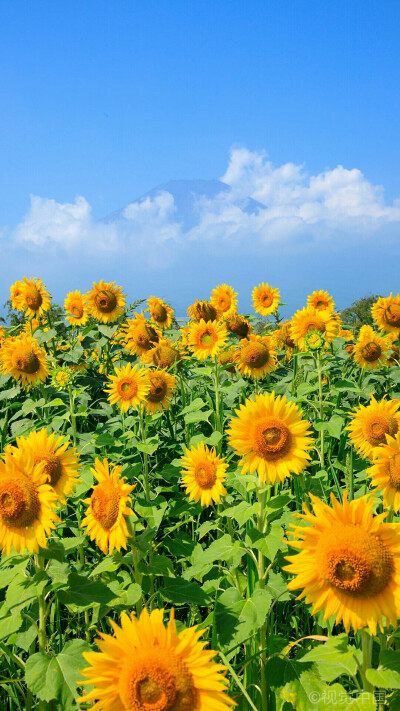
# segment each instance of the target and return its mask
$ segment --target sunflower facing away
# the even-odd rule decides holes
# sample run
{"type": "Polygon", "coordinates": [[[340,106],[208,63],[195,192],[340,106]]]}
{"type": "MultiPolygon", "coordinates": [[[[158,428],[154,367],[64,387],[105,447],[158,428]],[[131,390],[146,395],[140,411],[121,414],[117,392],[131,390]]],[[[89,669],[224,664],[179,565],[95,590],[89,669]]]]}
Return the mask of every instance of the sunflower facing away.
{"type": "Polygon", "coordinates": [[[227,681],[225,677],[226,667],[213,661],[217,652],[205,649],[205,643],[199,641],[205,630],[198,630],[197,626],[177,631],[172,607],[167,628],[163,623],[164,610],[155,609],[149,614],[145,608],[139,618],[132,612],[130,616],[123,612],[121,616],[121,627],[111,620],[114,636],[102,633],[96,643],[101,652],[84,652],[83,657],[91,665],[80,673],[87,678],[87,685],[93,688],[78,702],[96,702],[92,708],[98,711],[222,711],[236,704],[226,693],[227,681]]]}
{"type": "Polygon", "coordinates": [[[371,486],[383,492],[383,502],[385,507],[392,507],[395,512],[400,511],[400,431],[393,437],[386,435],[386,443],[373,450],[372,456],[373,466],[367,470],[368,475],[371,479],[371,486]]]}
{"type": "Polygon", "coordinates": [[[293,474],[298,474],[303,471],[310,457],[306,450],[311,448],[313,441],[310,435],[310,423],[302,418],[302,412],[295,403],[288,402],[285,396],[276,396],[274,392],[255,396],[255,400],[248,400],[235,411],[237,416],[232,419],[227,433],[229,443],[236,453],[243,458],[240,461],[243,474],[258,472],[259,477],[262,482],[274,483],[283,480],[293,474]]]}
{"type": "Polygon", "coordinates": [[[43,472],[46,477],[46,483],[51,485],[61,503],[65,503],[66,496],[70,495],[78,482],[79,460],[76,450],[67,439],[54,433],[48,434],[47,430],[44,428],[39,431],[31,431],[27,437],[16,437],[17,447],[9,447],[15,459],[22,466],[24,461],[30,457],[33,459],[34,464],[44,462],[43,472]]]}
{"type": "Polygon", "coordinates": [[[160,339],[160,333],[159,329],[152,325],[146,319],[142,313],[135,314],[134,318],[130,319],[121,330],[123,334],[123,343],[126,351],[132,355],[143,356],[153,349],[160,339]]]}
{"type": "Polygon", "coordinates": [[[81,523],[81,527],[86,527],[90,539],[95,542],[104,554],[111,554],[115,548],[119,552],[122,548],[126,549],[129,534],[125,517],[133,515],[130,505],[129,495],[136,486],[127,484],[124,477],[120,477],[122,467],[109,463],[107,459],[95,459],[95,467],[90,469],[95,479],[99,482],[94,488],[91,497],[84,500],[88,507],[86,514],[81,523]]]}
{"type": "Polygon", "coordinates": [[[380,329],[386,332],[392,333],[399,337],[400,335],[400,294],[393,296],[391,293],[389,297],[380,297],[371,308],[371,313],[375,321],[380,329]]]}
{"type": "Polygon", "coordinates": [[[237,310],[237,294],[232,287],[226,284],[221,284],[212,290],[211,295],[210,302],[216,310],[218,318],[229,319],[234,316],[237,310]]]}
{"type": "Polygon", "coordinates": [[[267,316],[276,311],[280,302],[280,293],[279,289],[270,286],[266,283],[261,283],[258,287],[254,287],[253,291],[252,291],[253,307],[256,312],[263,316],[267,316]]]}
{"type": "Polygon", "coordinates": [[[198,360],[203,360],[210,356],[214,357],[218,355],[220,350],[226,345],[227,339],[227,330],[225,324],[221,322],[209,321],[207,322],[202,319],[198,323],[195,322],[190,325],[189,332],[188,343],[189,347],[198,360]]]}
{"type": "Polygon", "coordinates": [[[353,417],[347,428],[350,432],[349,437],[358,453],[364,458],[371,458],[374,448],[386,443],[386,435],[393,437],[399,432],[400,420],[400,414],[398,411],[400,404],[400,400],[387,400],[384,398],[378,403],[372,394],[369,406],[360,405],[354,412],[350,413],[353,417]]]}
{"type": "Polygon", "coordinates": [[[148,309],[150,313],[151,318],[156,324],[159,328],[163,330],[171,328],[174,321],[174,310],[163,300],[156,297],[151,296],[148,300],[148,309]]]}
{"type": "Polygon", "coordinates": [[[150,388],[144,401],[144,407],[146,412],[153,413],[167,409],[170,407],[172,397],[176,389],[176,377],[162,370],[158,369],[159,370],[147,370],[147,377],[150,388]]]}
{"type": "Polygon", "coordinates": [[[31,553],[39,552],[39,547],[47,548],[46,538],[59,520],[55,512],[57,496],[53,489],[47,482],[47,477],[42,463],[34,463],[32,456],[22,457],[18,462],[9,449],[4,454],[4,461],[0,460],[0,549],[9,556],[12,548],[19,553],[24,553],[26,549],[31,553]]]}
{"type": "Polygon", "coordinates": [[[328,311],[317,310],[310,306],[301,309],[292,317],[290,333],[293,340],[299,348],[304,351],[307,350],[305,339],[306,335],[311,331],[318,331],[324,335],[326,344],[331,343],[339,332],[338,322],[332,313],[328,311]]]}
{"type": "Polygon", "coordinates": [[[122,412],[127,412],[130,407],[136,407],[145,400],[150,388],[146,370],[136,365],[132,366],[130,363],[125,366],[115,369],[115,375],[108,376],[109,386],[105,389],[108,394],[108,399],[111,405],[117,404],[122,412]]]}
{"type": "Polygon", "coordinates": [[[40,347],[36,339],[28,336],[13,338],[8,338],[0,351],[0,359],[3,372],[10,375],[16,380],[21,380],[22,385],[29,387],[38,383],[45,381],[49,371],[48,363],[45,351],[40,347]]]}
{"type": "Polygon", "coordinates": [[[78,289],[73,292],[69,292],[64,302],[64,309],[66,313],[65,319],[73,326],[82,326],[87,323],[89,316],[89,309],[86,295],[83,295],[78,289]]]}
{"type": "Polygon", "coordinates": [[[211,302],[204,300],[196,300],[193,304],[188,307],[187,312],[189,316],[192,320],[199,321],[203,320],[207,322],[209,321],[213,321],[217,319],[217,311],[211,302]]]}
{"type": "Polygon", "coordinates": [[[289,359],[294,352],[295,348],[295,343],[291,336],[291,321],[287,320],[280,325],[280,327],[273,332],[272,337],[278,349],[285,351],[287,359],[288,357],[289,359]]]}
{"type": "Polygon", "coordinates": [[[235,346],[231,346],[223,351],[221,351],[218,358],[220,365],[225,366],[225,370],[226,370],[232,374],[236,374],[236,368],[234,362],[234,355],[236,350],[235,346]]]}
{"type": "Polygon", "coordinates": [[[234,356],[234,360],[241,375],[256,379],[262,378],[277,367],[277,355],[270,338],[266,336],[255,335],[251,334],[248,339],[242,339],[235,351],[234,356]]]}
{"type": "Polygon", "coordinates": [[[329,295],[327,291],[320,290],[318,291],[313,291],[312,294],[307,297],[307,305],[312,307],[317,310],[324,310],[333,311],[335,304],[333,298],[329,295]]]}
{"type": "Polygon", "coordinates": [[[290,563],[285,569],[297,576],[287,585],[290,590],[303,589],[298,599],[305,598],[307,603],[313,603],[312,615],[324,609],[324,620],[335,614],[337,624],[342,621],[347,633],[352,627],[354,631],[368,626],[374,636],[378,625],[383,632],[384,620],[395,625],[400,614],[400,525],[382,523],[388,513],[373,515],[370,494],[348,502],[345,491],[342,505],[331,493],[332,508],[310,493],[314,514],[303,504],[305,513],[294,515],[308,522],[311,526],[293,526],[294,541],[290,540],[289,545],[300,550],[298,554],[287,556],[290,563]]]}
{"type": "Polygon", "coordinates": [[[186,450],[186,454],[181,459],[183,469],[181,470],[182,478],[182,485],[189,496],[189,500],[200,501],[202,506],[210,506],[212,502],[219,503],[221,497],[227,494],[223,484],[226,478],[226,472],[228,465],[223,459],[217,455],[214,448],[210,449],[201,441],[198,445],[186,450]]]}
{"type": "Polygon", "coordinates": [[[29,318],[40,317],[50,310],[51,306],[51,298],[44,285],[41,279],[32,277],[29,280],[24,276],[21,286],[20,308],[22,309],[29,318]]]}
{"type": "Polygon", "coordinates": [[[180,361],[182,357],[182,355],[179,349],[178,344],[167,339],[161,338],[157,344],[143,356],[142,357],[143,361],[151,363],[161,369],[166,369],[170,368],[180,361]]]}
{"type": "Polygon", "coordinates": [[[371,370],[384,367],[388,365],[389,353],[391,349],[391,345],[388,340],[377,333],[368,324],[361,327],[358,338],[354,346],[353,353],[354,359],[359,366],[364,369],[371,370]]]}
{"type": "Polygon", "coordinates": [[[236,314],[228,320],[226,325],[230,333],[232,333],[240,339],[247,338],[252,331],[252,327],[249,321],[243,316],[239,314],[236,314]]]}
{"type": "Polygon", "coordinates": [[[93,282],[93,289],[88,294],[88,302],[90,312],[94,319],[105,324],[111,323],[117,320],[124,311],[125,303],[125,297],[120,286],[115,285],[115,282],[105,282],[102,280],[97,283],[93,282]]]}

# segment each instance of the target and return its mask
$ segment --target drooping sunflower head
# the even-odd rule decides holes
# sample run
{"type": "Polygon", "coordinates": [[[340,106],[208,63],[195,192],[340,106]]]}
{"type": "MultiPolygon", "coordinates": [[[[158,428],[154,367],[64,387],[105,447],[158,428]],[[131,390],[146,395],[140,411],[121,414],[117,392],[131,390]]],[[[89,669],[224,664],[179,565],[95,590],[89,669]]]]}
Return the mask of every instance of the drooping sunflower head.
{"type": "Polygon", "coordinates": [[[143,356],[153,349],[160,339],[160,332],[158,328],[154,326],[144,317],[143,313],[137,314],[124,325],[123,331],[124,335],[123,340],[124,346],[128,353],[132,355],[143,356]]]}
{"type": "Polygon", "coordinates": [[[156,297],[151,296],[148,300],[148,309],[150,312],[151,318],[156,324],[159,328],[163,330],[171,328],[174,320],[174,310],[164,301],[156,297]]]}
{"type": "Polygon", "coordinates": [[[29,318],[40,317],[51,309],[51,298],[44,285],[41,279],[32,277],[28,281],[27,277],[24,277],[21,286],[21,295],[20,300],[18,299],[21,308],[29,318]]]}
{"type": "Polygon", "coordinates": [[[114,322],[123,314],[126,301],[121,287],[116,285],[115,282],[105,282],[102,280],[96,284],[94,281],[92,290],[88,292],[88,302],[90,313],[95,320],[105,324],[114,322]]]}
{"type": "Polygon", "coordinates": [[[39,431],[33,431],[26,437],[16,437],[17,446],[11,448],[15,460],[23,466],[24,461],[31,458],[34,464],[42,463],[45,480],[54,490],[60,503],[64,504],[67,496],[71,494],[78,482],[79,474],[79,458],[75,449],[67,439],[54,433],[48,434],[47,430],[44,428],[39,431]]]}
{"type": "Polygon", "coordinates": [[[335,306],[335,302],[328,292],[323,290],[313,291],[307,298],[307,305],[312,307],[316,310],[322,310],[333,311],[335,306]]]}
{"type": "Polygon", "coordinates": [[[229,319],[233,317],[237,310],[237,294],[232,287],[226,284],[221,284],[212,290],[211,295],[210,302],[216,310],[218,318],[229,319]]]}
{"type": "Polygon", "coordinates": [[[0,547],[8,556],[13,548],[17,553],[24,553],[27,549],[30,553],[39,552],[39,547],[47,548],[46,538],[59,520],[55,512],[57,496],[52,487],[48,484],[43,463],[35,463],[32,456],[13,457],[13,448],[8,448],[0,461],[0,547]]]}
{"type": "Polygon", "coordinates": [[[190,500],[200,501],[202,506],[210,506],[213,502],[219,503],[222,495],[223,497],[227,493],[223,484],[226,478],[226,471],[228,466],[224,459],[218,456],[214,448],[210,449],[201,441],[198,445],[186,450],[185,456],[181,458],[182,466],[182,482],[181,486],[185,488],[190,500]]]}
{"type": "Polygon", "coordinates": [[[325,343],[328,344],[332,342],[338,333],[338,323],[332,312],[314,309],[313,307],[309,306],[296,312],[292,319],[290,333],[293,340],[301,351],[307,350],[305,339],[308,333],[312,331],[318,331],[324,335],[325,343]]]}
{"type": "Polygon", "coordinates": [[[82,294],[78,289],[73,292],[69,292],[64,302],[64,307],[66,314],[65,318],[72,326],[82,326],[87,323],[89,316],[89,309],[86,295],[82,294]]]}
{"type": "Polygon", "coordinates": [[[122,367],[115,369],[115,375],[108,375],[109,386],[105,389],[108,394],[108,399],[111,405],[117,404],[122,412],[127,412],[130,407],[136,408],[145,400],[150,388],[147,375],[147,371],[137,365],[132,366],[130,363],[122,367]]]}
{"type": "Polygon", "coordinates": [[[228,442],[241,459],[242,474],[258,472],[261,481],[271,483],[282,481],[292,474],[299,474],[304,470],[310,457],[307,450],[311,448],[313,442],[309,431],[310,423],[302,418],[302,412],[295,403],[287,401],[286,397],[276,396],[274,392],[255,396],[255,400],[247,400],[236,412],[236,417],[232,418],[228,432],[228,442]]]}
{"type": "Polygon", "coordinates": [[[395,512],[400,511],[400,431],[394,437],[386,434],[386,443],[374,449],[372,455],[373,466],[367,470],[368,475],[371,479],[371,486],[383,493],[383,503],[386,508],[392,507],[395,512]]]}
{"type": "Polygon", "coordinates": [[[84,500],[88,507],[86,514],[81,523],[81,527],[86,527],[90,539],[95,541],[104,554],[111,554],[114,549],[119,550],[127,548],[127,541],[129,534],[125,517],[133,515],[130,505],[130,494],[134,489],[136,485],[128,485],[121,475],[121,466],[110,464],[107,459],[95,459],[95,467],[90,470],[98,483],[94,488],[91,497],[84,500]]]}
{"type": "Polygon", "coordinates": [[[49,371],[48,361],[45,352],[39,345],[36,339],[28,336],[23,336],[15,338],[7,338],[0,352],[0,360],[3,372],[10,375],[16,380],[20,380],[23,385],[29,387],[38,383],[45,381],[49,371]]]}
{"type": "Polygon", "coordinates": [[[255,335],[251,334],[248,339],[242,339],[235,350],[234,359],[238,369],[241,375],[256,379],[262,378],[277,367],[277,355],[270,338],[266,336],[255,335]]]}
{"type": "Polygon", "coordinates": [[[291,336],[291,320],[287,320],[281,324],[279,328],[274,331],[272,336],[277,348],[285,351],[288,359],[293,354],[295,347],[295,343],[291,336]]]}
{"type": "Polygon", "coordinates": [[[204,300],[196,300],[193,304],[188,307],[187,312],[190,318],[198,322],[202,320],[206,321],[215,321],[217,318],[217,311],[211,302],[204,300]]]}
{"type": "Polygon", "coordinates": [[[288,542],[290,546],[299,549],[299,553],[286,557],[290,563],[285,569],[296,576],[288,585],[289,590],[303,589],[298,598],[305,598],[307,603],[313,603],[312,614],[324,609],[324,620],[335,614],[337,624],[341,621],[348,633],[351,627],[355,631],[367,626],[375,635],[378,625],[383,632],[383,624],[396,624],[399,614],[400,554],[400,525],[382,523],[387,514],[373,515],[370,494],[349,502],[345,491],[342,505],[331,493],[331,508],[310,493],[313,504],[313,514],[304,506],[305,514],[294,514],[308,522],[310,526],[294,526],[292,533],[295,539],[288,542]]]}
{"type": "Polygon", "coordinates": [[[355,360],[360,367],[364,369],[371,370],[388,366],[389,352],[391,348],[388,339],[381,336],[377,333],[368,325],[364,325],[360,330],[358,339],[354,346],[353,355],[355,360]]]}
{"type": "Polygon", "coordinates": [[[182,356],[177,343],[172,342],[167,339],[160,339],[158,343],[145,355],[146,361],[150,362],[157,367],[161,369],[168,369],[172,367],[181,360],[182,356]]]}
{"type": "Polygon", "coordinates": [[[219,357],[219,363],[223,366],[225,366],[225,369],[229,371],[232,375],[236,373],[236,368],[234,364],[235,360],[234,355],[236,350],[235,346],[232,346],[220,352],[219,357]]]}
{"type": "Polygon", "coordinates": [[[371,458],[374,448],[382,445],[386,443],[386,435],[394,437],[399,430],[400,425],[399,400],[387,400],[384,398],[378,403],[372,394],[370,404],[367,406],[362,405],[351,413],[353,419],[347,427],[350,432],[350,438],[354,447],[363,458],[371,458]]]}
{"type": "Polygon", "coordinates": [[[236,314],[227,321],[227,327],[230,333],[232,333],[240,339],[247,338],[250,334],[252,330],[252,327],[250,323],[243,315],[236,314]]]}
{"type": "Polygon", "coordinates": [[[85,652],[83,656],[90,666],[82,671],[91,690],[78,700],[82,702],[96,702],[93,707],[100,711],[207,711],[224,711],[236,704],[226,693],[227,684],[225,667],[212,661],[217,653],[206,649],[204,642],[199,641],[204,632],[193,627],[177,632],[173,608],[166,628],[164,624],[164,610],[155,609],[149,614],[145,608],[138,619],[134,613],[121,615],[121,627],[111,620],[114,636],[101,633],[101,639],[96,641],[101,652],[85,652]]]}
{"type": "Polygon", "coordinates": [[[199,323],[195,322],[190,325],[188,341],[189,347],[198,360],[203,360],[209,357],[216,357],[222,348],[226,345],[227,339],[227,330],[225,324],[221,322],[200,320],[199,323]]]}
{"type": "Polygon", "coordinates": [[[256,312],[263,316],[268,316],[278,309],[280,301],[280,293],[279,289],[272,287],[266,283],[261,283],[259,286],[254,288],[252,292],[253,307],[256,312]]]}
{"type": "Polygon", "coordinates": [[[371,308],[371,313],[376,323],[381,330],[390,333],[394,333],[398,338],[400,334],[400,293],[393,297],[392,292],[389,297],[380,297],[371,308]]]}
{"type": "Polygon", "coordinates": [[[22,292],[24,281],[19,280],[10,286],[10,297],[12,309],[19,311],[23,311],[24,309],[22,305],[22,292]]]}
{"type": "Polygon", "coordinates": [[[156,370],[147,370],[147,376],[150,388],[144,401],[144,407],[147,412],[154,413],[158,411],[162,411],[170,407],[172,397],[176,389],[176,377],[166,372],[165,370],[158,369],[156,370]]]}

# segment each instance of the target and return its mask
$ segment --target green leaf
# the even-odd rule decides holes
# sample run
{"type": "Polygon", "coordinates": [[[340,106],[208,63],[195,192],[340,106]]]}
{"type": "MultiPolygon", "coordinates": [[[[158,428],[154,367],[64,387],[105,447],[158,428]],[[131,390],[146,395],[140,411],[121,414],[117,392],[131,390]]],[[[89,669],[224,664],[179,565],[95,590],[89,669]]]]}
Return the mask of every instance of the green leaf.
{"type": "Polygon", "coordinates": [[[400,689],[400,651],[385,650],[381,652],[380,659],[380,663],[378,669],[368,669],[366,673],[367,680],[375,686],[390,689],[400,689]]]}
{"type": "Polygon", "coordinates": [[[43,701],[49,702],[54,699],[66,704],[76,696],[76,688],[80,672],[87,664],[82,656],[84,652],[90,651],[91,647],[88,643],[82,640],[75,639],[67,642],[63,649],[57,656],[53,657],[40,652],[30,656],[26,662],[25,673],[25,680],[29,689],[43,701]]]}
{"type": "Polygon", "coordinates": [[[348,644],[348,639],[346,634],[341,634],[330,637],[326,643],[317,645],[298,660],[300,663],[310,662],[314,662],[318,670],[318,673],[321,679],[328,682],[333,681],[343,674],[351,676],[355,676],[357,672],[357,659],[361,664],[361,658],[360,651],[348,644]]]}
{"type": "Polygon", "coordinates": [[[5,616],[3,616],[5,611],[3,607],[0,613],[0,641],[7,638],[12,634],[18,631],[22,625],[23,621],[21,614],[19,612],[11,615],[8,611],[5,616]]]}
{"type": "Polygon", "coordinates": [[[87,578],[72,572],[68,577],[68,588],[65,590],[58,591],[59,601],[76,609],[85,609],[92,606],[97,603],[106,604],[112,600],[114,596],[110,589],[100,581],[91,581],[87,578]]]}
{"type": "Polygon", "coordinates": [[[196,604],[206,606],[209,602],[209,598],[197,583],[188,581],[178,577],[174,578],[166,579],[163,587],[159,591],[165,600],[175,605],[188,604],[196,604]]]}
{"type": "Polygon", "coordinates": [[[344,418],[338,415],[333,415],[327,423],[327,430],[330,435],[336,439],[340,439],[340,438],[345,422],[344,418]]]}
{"type": "Polygon", "coordinates": [[[255,528],[249,529],[246,538],[246,545],[247,545],[261,551],[272,563],[278,551],[279,550],[284,547],[283,538],[284,533],[283,529],[278,522],[272,522],[268,527],[266,533],[261,533],[255,528]]]}
{"type": "Polygon", "coordinates": [[[4,400],[8,399],[10,400],[17,396],[20,392],[20,388],[19,386],[15,386],[6,390],[0,391],[0,400],[4,400]]]}
{"type": "Polygon", "coordinates": [[[250,599],[245,600],[236,588],[228,588],[218,599],[215,612],[215,621],[219,645],[225,650],[232,649],[243,642],[251,636],[261,627],[265,620],[272,598],[268,590],[256,589],[250,599]]]}
{"type": "Polygon", "coordinates": [[[258,507],[258,504],[250,504],[242,500],[238,505],[225,509],[221,514],[222,517],[234,518],[238,522],[239,526],[244,525],[251,517],[255,513],[258,507]]]}

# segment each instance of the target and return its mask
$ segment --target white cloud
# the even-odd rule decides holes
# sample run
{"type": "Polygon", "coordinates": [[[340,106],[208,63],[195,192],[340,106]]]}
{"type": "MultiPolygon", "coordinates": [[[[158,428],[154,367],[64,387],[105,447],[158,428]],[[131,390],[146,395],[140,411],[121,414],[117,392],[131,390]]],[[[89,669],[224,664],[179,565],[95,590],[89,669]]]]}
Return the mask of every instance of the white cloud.
{"type": "Polygon", "coordinates": [[[197,221],[194,227],[184,230],[184,215],[180,214],[172,194],[162,190],[154,197],[131,203],[114,219],[99,222],[93,218],[90,206],[84,197],[77,197],[74,203],[59,203],[52,199],[32,196],[30,210],[11,235],[11,242],[39,247],[53,244],[64,251],[93,254],[112,253],[120,255],[140,249],[141,257],[154,267],[169,264],[180,251],[188,249],[200,250],[205,242],[212,250],[228,246],[235,253],[248,252],[249,247],[263,255],[266,245],[283,244],[300,246],[307,240],[317,241],[363,239],[390,226],[400,228],[400,199],[389,205],[385,203],[383,188],[370,183],[358,169],[347,169],[340,165],[313,176],[306,173],[304,166],[290,163],[275,167],[264,152],[252,152],[245,148],[231,150],[229,165],[221,179],[231,187],[210,198],[199,195],[193,197],[193,214],[197,221]],[[258,202],[249,209],[249,197],[258,202]]]}

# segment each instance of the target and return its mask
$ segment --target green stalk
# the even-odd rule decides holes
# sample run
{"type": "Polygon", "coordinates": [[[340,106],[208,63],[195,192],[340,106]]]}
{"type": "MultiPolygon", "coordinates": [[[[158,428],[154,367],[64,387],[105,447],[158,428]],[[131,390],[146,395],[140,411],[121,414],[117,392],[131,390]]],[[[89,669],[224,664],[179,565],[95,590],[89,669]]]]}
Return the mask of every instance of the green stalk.
{"type": "MultiPolygon", "coordinates": [[[[262,711],[268,711],[268,688],[265,670],[266,670],[267,656],[266,646],[267,634],[267,622],[266,620],[260,630],[259,646],[261,663],[261,683],[262,711]]],[[[264,533],[265,525],[265,505],[266,491],[259,489],[259,512],[257,526],[260,533],[264,533]]],[[[258,582],[261,589],[265,588],[265,562],[264,555],[261,550],[258,553],[258,582]]]]}
{"type": "Polygon", "coordinates": [[[353,457],[353,448],[351,448],[350,453],[350,467],[349,488],[349,501],[352,501],[354,498],[354,478],[353,457]]]}
{"type": "Polygon", "coordinates": [[[373,641],[373,637],[364,629],[361,630],[362,654],[362,675],[363,685],[364,691],[372,693],[374,688],[372,684],[367,680],[366,675],[367,670],[371,668],[372,654],[373,641]]]}
{"type": "Polygon", "coordinates": [[[73,442],[74,446],[76,446],[77,440],[77,435],[76,420],[74,408],[74,396],[73,394],[71,385],[69,385],[68,388],[69,396],[70,412],[70,416],[73,435],[73,442]]]}
{"type": "MultiPolygon", "coordinates": [[[[139,563],[138,557],[137,548],[135,544],[135,538],[136,528],[134,523],[133,525],[129,516],[125,518],[129,535],[129,540],[132,552],[133,562],[133,570],[135,581],[141,588],[143,577],[138,567],[139,563]]],[[[143,610],[142,598],[136,603],[136,612],[138,618],[143,610]]]]}
{"type": "MultiPolygon", "coordinates": [[[[319,402],[319,408],[320,420],[323,421],[323,401],[322,380],[321,359],[321,355],[319,350],[316,359],[316,363],[318,375],[319,402]]],[[[324,458],[324,431],[325,430],[321,429],[320,434],[320,457],[321,469],[324,470],[325,469],[324,458]]]]}
{"type": "MultiPolygon", "coordinates": [[[[218,362],[215,358],[215,369],[214,373],[215,383],[215,400],[216,416],[215,414],[216,422],[216,430],[223,434],[222,428],[221,413],[221,404],[219,386],[219,375],[218,362]]],[[[222,444],[222,437],[217,448],[219,452],[222,444]]]]}
{"type": "MultiPolygon", "coordinates": [[[[47,641],[46,634],[46,606],[44,590],[38,595],[39,613],[38,636],[39,653],[46,654],[46,645],[47,641]]],[[[43,557],[39,556],[37,558],[37,565],[35,566],[37,571],[44,569],[44,561],[43,557]]],[[[46,711],[47,705],[45,701],[39,700],[39,711],[46,711]]]]}
{"type": "MultiPolygon", "coordinates": [[[[147,502],[150,503],[150,493],[149,478],[148,455],[146,452],[143,452],[144,460],[144,488],[147,502]]],[[[138,411],[139,415],[139,425],[141,440],[142,444],[146,445],[146,430],[144,418],[144,413],[142,407],[139,405],[138,411]]]]}

